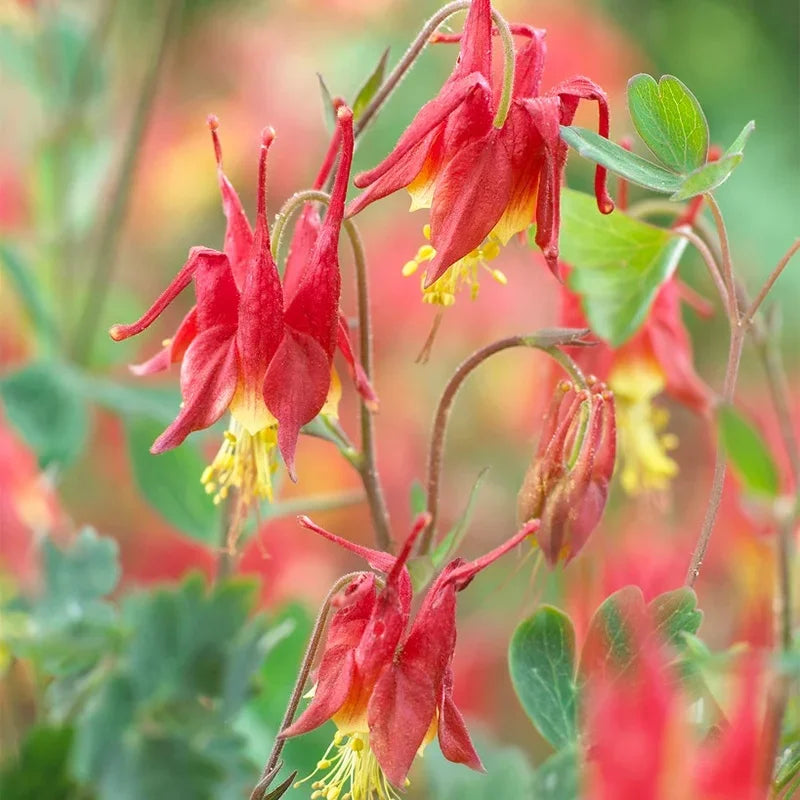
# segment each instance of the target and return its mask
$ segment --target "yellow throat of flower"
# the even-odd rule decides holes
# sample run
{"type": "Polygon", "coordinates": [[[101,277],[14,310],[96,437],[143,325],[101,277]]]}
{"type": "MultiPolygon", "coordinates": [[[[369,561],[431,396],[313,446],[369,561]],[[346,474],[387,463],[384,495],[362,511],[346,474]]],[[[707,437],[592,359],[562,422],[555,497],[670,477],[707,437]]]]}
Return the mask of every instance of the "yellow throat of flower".
{"type": "Polygon", "coordinates": [[[651,491],[666,490],[678,471],[678,465],[667,453],[677,447],[679,439],[673,434],[665,432],[669,419],[669,413],[664,409],[653,405],[653,399],[665,389],[665,378],[659,366],[653,360],[642,358],[619,363],[613,369],[608,382],[615,395],[621,469],[621,484],[626,492],[633,495],[651,491]]]}
{"type": "MultiPolygon", "coordinates": [[[[423,302],[439,305],[445,307],[453,305],[457,294],[463,288],[469,289],[471,299],[475,300],[479,293],[479,276],[481,271],[485,271],[496,281],[502,285],[507,285],[507,278],[503,272],[488,265],[500,254],[501,245],[499,238],[491,235],[478,247],[448,268],[443,275],[428,288],[424,288],[427,271],[423,271],[421,278],[423,297],[423,302]]],[[[402,273],[405,278],[415,274],[422,264],[430,261],[436,256],[436,251],[429,243],[419,248],[416,255],[403,266],[402,273]]],[[[430,225],[424,225],[423,236],[429,241],[431,234],[430,225]]]]}
{"type": "Polygon", "coordinates": [[[272,476],[277,467],[277,425],[272,425],[264,428],[252,434],[232,415],[221,446],[211,464],[204,470],[201,479],[207,493],[213,495],[214,504],[218,504],[227,497],[232,486],[238,491],[241,504],[245,507],[260,500],[272,501],[272,476]]]}
{"type": "Polygon", "coordinates": [[[310,781],[311,795],[312,800],[399,800],[400,796],[387,779],[369,745],[369,734],[361,732],[347,733],[337,731],[332,742],[312,773],[293,785],[295,789],[310,781]]]}

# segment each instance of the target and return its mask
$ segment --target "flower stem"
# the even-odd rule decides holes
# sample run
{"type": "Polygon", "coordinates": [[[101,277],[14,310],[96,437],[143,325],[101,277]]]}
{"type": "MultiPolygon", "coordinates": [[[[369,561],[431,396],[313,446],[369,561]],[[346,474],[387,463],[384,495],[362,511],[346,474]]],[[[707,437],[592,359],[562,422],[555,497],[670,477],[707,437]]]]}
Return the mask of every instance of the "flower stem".
{"type": "Polygon", "coordinates": [[[334,583],[324,600],[314,624],[295,685],[289,700],[279,731],[260,778],[250,796],[250,800],[261,800],[281,767],[278,762],[286,739],[280,734],[293,722],[309,676],[322,636],[330,609],[332,598],[349,583],[364,573],[354,572],[343,576],[334,583]]]}
{"type": "Polygon", "coordinates": [[[780,260],[752,303],[745,315],[745,319],[748,324],[752,323],[753,318],[765,298],[780,275],[791,259],[800,249],[800,238],[797,238],[780,260]]]}
{"type": "MultiPolygon", "coordinates": [[[[460,364],[447,384],[440,399],[434,419],[428,456],[427,510],[430,515],[430,520],[420,539],[419,553],[427,554],[433,545],[435,530],[437,523],[444,444],[450,413],[456,396],[465,379],[482,363],[497,353],[516,347],[524,347],[540,349],[556,360],[580,386],[586,388],[586,382],[581,371],[568,355],[559,349],[548,334],[548,344],[543,344],[543,338],[535,334],[511,336],[494,342],[476,351],[460,364]]],[[[575,339],[574,335],[569,335],[564,338],[569,342],[574,343],[575,339]]]]}
{"type": "MultiPolygon", "coordinates": [[[[704,196],[712,212],[716,225],[722,259],[720,273],[726,294],[721,297],[727,308],[730,331],[729,351],[721,398],[724,403],[732,403],[741,358],[746,330],[742,317],[737,297],[728,234],[721,211],[715,199],[710,193],[704,196]]],[[[697,578],[714,529],[722,498],[727,460],[720,441],[718,442],[709,500],[699,538],[694,550],[685,580],[686,586],[693,586],[697,578]]]]}
{"type": "MultiPolygon", "coordinates": [[[[354,125],[354,134],[356,138],[362,133],[401,82],[430,41],[432,35],[440,25],[457,12],[468,9],[471,4],[470,0],[456,0],[445,5],[429,18],[392,71],[385,79],[354,125]]],[[[514,48],[512,34],[507,22],[498,12],[492,9],[492,15],[503,41],[504,55],[504,75],[501,96],[494,122],[496,128],[503,127],[510,105],[514,79],[514,48]]]]}
{"type": "MultiPolygon", "coordinates": [[[[361,447],[360,457],[357,461],[347,458],[357,468],[363,483],[371,513],[376,542],[379,549],[389,551],[392,545],[388,512],[377,468],[373,419],[373,413],[361,399],[360,406],[361,447]]],[[[372,381],[372,336],[366,256],[361,238],[353,221],[346,219],[342,224],[350,242],[354,260],[357,291],[361,365],[368,380],[372,381]]],[[[289,218],[295,210],[310,202],[319,202],[328,205],[331,197],[323,191],[305,190],[291,196],[277,214],[272,233],[272,252],[275,257],[279,252],[289,218]]]]}
{"type": "Polygon", "coordinates": [[[115,265],[117,248],[123,227],[143,137],[146,129],[168,48],[175,37],[182,10],[182,0],[170,0],[163,16],[161,36],[157,51],[144,78],[125,147],[120,170],[99,235],[83,310],[76,327],[72,344],[72,352],[77,362],[84,364],[90,360],[93,342],[108,294],[115,265]]]}

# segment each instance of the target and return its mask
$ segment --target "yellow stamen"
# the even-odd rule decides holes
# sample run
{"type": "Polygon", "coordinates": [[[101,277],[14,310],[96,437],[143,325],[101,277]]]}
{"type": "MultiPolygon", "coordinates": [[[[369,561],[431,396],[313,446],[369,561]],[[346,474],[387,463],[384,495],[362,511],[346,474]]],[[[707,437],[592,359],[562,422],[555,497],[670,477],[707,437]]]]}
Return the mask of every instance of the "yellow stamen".
{"type": "Polygon", "coordinates": [[[313,791],[310,796],[313,800],[399,800],[400,796],[385,776],[374,754],[369,746],[369,734],[364,732],[345,733],[337,731],[330,745],[312,773],[301,780],[294,783],[292,787],[297,788],[318,776],[310,785],[313,791]],[[318,773],[327,773],[324,777],[318,773]]]}
{"type": "Polygon", "coordinates": [[[213,495],[213,502],[217,505],[228,496],[231,487],[235,487],[239,493],[241,503],[245,506],[262,499],[272,502],[272,475],[277,467],[276,447],[277,443],[277,430],[275,426],[266,427],[253,434],[248,431],[232,416],[229,428],[225,431],[222,444],[212,463],[202,473],[201,480],[207,493],[213,495]]]}
{"type": "MultiPolygon", "coordinates": [[[[500,240],[491,235],[478,247],[447,269],[443,275],[428,288],[423,288],[428,274],[424,270],[421,279],[423,295],[423,302],[447,307],[455,304],[456,294],[463,288],[468,288],[472,300],[477,299],[479,292],[479,279],[480,270],[485,270],[498,284],[507,285],[508,279],[502,271],[490,267],[489,263],[499,256],[501,249],[500,240]]],[[[429,262],[435,257],[436,251],[429,243],[420,247],[414,258],[406,262],[402,268],[403,277],[408,277],[417,272],[422,264],[429,262]]],[[[423,236],[429,241],[431,236],[430,225],[426,224],[423,229],[423,236]]]]}
{"type": "Polygon", "coordinates": [[[617,423],[621,461],[621,484],[626,492],[633,495],[653,490],[658,491],[667,489],[672,478],[677,475],[678,465],[667,453],[677,447],[679,438],[674,434],[664,431],[670,418],[666,409],[654,406],[653,399],[665,389],[665,378],[659,366],[652,360],[641,358],[620,363],[614,367],[608,382],[615,395],[617,423]]]}

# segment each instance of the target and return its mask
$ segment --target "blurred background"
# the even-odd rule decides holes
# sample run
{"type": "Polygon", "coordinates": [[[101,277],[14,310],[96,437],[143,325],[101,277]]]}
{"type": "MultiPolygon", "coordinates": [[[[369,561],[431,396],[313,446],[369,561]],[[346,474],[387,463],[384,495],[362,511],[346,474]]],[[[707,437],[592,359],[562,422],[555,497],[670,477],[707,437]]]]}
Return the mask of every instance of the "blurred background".
{"type": "MultiPolygon", "coordinates": [[[[172,0],[49,2],[2,0],[0,7],[0,300],[3,415],[0,419],[0,568],[7,623],[0,639],[0,744],[7,770],[28,758],[34,774],[64,775],[63,797],[239,797],[264,760],[280,719],[316,606],[339,574],[360,565],[296,525],[293,514],[309,511],[327,528],[365,544],[372,539],[357,477],[329,442],[304,437],[298,450],[298,484],[280,483],[276,506],[248,531],[238,569],[254,586],[209,594],[203,613],[185,613],[199,589],[186,575],[214,576],[219,558],[219,514],[198,483],[204,462],[217,450],[220,430],[195,435],[179,452],[152,458],[148,446],[178,410],[177,375],[135,380],[125,366],[151,355],[192,304],[187,292],[148,335],[115,345],[105,334],[111,323],[135,320],[179,269],[192,245],[220,247],[224,226],[205,116],[217,114],[227,173],[252,213],[260,129],[271,124],[279,133],[268,164],[270,215],[291,193],[311,185],[330,138],[317,74],[334,94],[352,98],[388,46],[392,65],[437,4],[391,0],[172,0]],[[73,602],[96,650],[118,654],[96,685],[85,685],[86,664],[74,664],[73,621],[59,619],[73,602]],[[29,638],[53,634],[45,653],[31,644],[30,663],[5,642],[17,624],[29,638]],[[198,696],[223,694],[225,711],[202,712],[198,696]],[[213,653],[224,682],[201,673],[202,653],[213,653]],[[171,704],[193,667],[198,671],[195,693],[171,704]],[[188,631],[206,628],[201,647],[188,631]]],[[[737,269],[755,291],[800,229],[799,6],[787,0],[594,0],[500,0],[505,18],[548,29],[544,88],[575,74],[586,74],[609,92],[614,139],[633,133],[625,107],[625,81],[636,72],[677,75],[695,92],[707,114],[713,142],[726,147],[750,118],[757,124],[743,164],[718,194],[731,233],[737,269]]],[[[640,585],[648,598],[681,584],[705,507],[714,446],[706,421],[670,406],[681,472],[668,495],[630,500],[615,491],[603,524],[571,567],[533,578],[530,556],[511,557],[481,576],[461,599],[455,695],[484,745],[487,767],[514,779],[549,753],[515,700],[506,669],[507,640],[516,623],[544,599],[570,611],[580,634],[601,599],[628,582],[640,585]]],[[[558,288],[537,252],[513,242],[496,263],[509,278],[506,288],[487,279],[475,303],[464,295],[447,311],[428,364],[414,363],[436,313],[420,301],[418,277],[402,278],[401,268],[421,244],[425,213],[408,214],[408,197],[402,192],[368,209],[359,219],[369,258],[375,330],[378,460],[397,538],[409,530],[413,485],[424,479],[426,450],[435,403],[452,369],[473,349],[494,339],[558,323],[558,288]]],[[[471,556],[489,549],[515,530],[515,499],[551,389],[550,366],[542,354],[511,351],[488,362],[465,386],[456,404],[447,444],[442,505],[444,526],[458,518],[480,471],[488,466],[464,549],[471,556]]],[[[773,541],[757,509],[742,503],[731,485],[698,589],[705,642],[721,650],[738,641],[771,642],[773,541]]],[[[357,147],[356,172],[383,159],[419,106],[435,94],[454,62],[453,45],[430,46],[357,147]]],[[[499,786],[449,771],[433,745],[411,787],[421,797],[487,796],[499,786]]],[[[782,318],[783,351],[793,387],[800,376],[800,270],[789,268],[770,301],[782,318]]],[[[725,316],[702,319],[688,310],[699,374],[718,389],[727,349],[725,316]]],[[[773,444],[780,442],[758,360],[746,350],[737,398],[773,444]]],[[[328,729],[289,743],[286,761],[308,772],[333,734],[328,729]]],[[[685,281],[711,300],[715,295],[698,258],[688,253],[679,269],[685,281]]],[[[567,174],[571,187],[590,189],[592,168],[573,155],[567,174]]],[[[352,264],[343,248],[344,310],[354,314],[352,264]]],[[[355,400],[345,385],[341,425],[356,438],[355,400]]],[[[577,122],[593,128],[596,110],[586,107],[577,122]]]]}

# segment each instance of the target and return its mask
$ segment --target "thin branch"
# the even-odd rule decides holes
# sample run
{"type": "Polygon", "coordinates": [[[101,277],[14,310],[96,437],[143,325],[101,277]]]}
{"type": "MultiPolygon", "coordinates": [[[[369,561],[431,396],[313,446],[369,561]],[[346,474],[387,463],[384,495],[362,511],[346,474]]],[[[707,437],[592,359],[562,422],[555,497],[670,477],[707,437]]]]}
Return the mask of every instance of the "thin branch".
{"type": "Polygon", "coordinates": [[[352,581],[366,573],[354,571],[339,578],[330,589],[322,605],[315,621],[301,665],[300,670],[272,750],[269,755],[259,781],[254,788],[250,796],[250,800],[261,800],[269,787],[279,768],[278,761],[286,740],[281,733],[292,724],[305,688],[324,630],[332,600],[336,594],[352,581]]]}
{"type": "Polygon", "coordinates": [[[674,233],[686,239],[695,247],[701,256],[705,264],[726,309],[730,308],[730,305],[727,288],[723,280],[720,268],[710,249],[704,240],[697,234],[688,227],[682,226],[673,230],[674,233]]]}
{"type": "Polygon", "coordinates": [[[163,17],[161,36],[156,53],[144,78],[125,147],[120,170],[101,229],[96,250],[83,310],[75,330],[72,349],[76,362],[85,363],[90,359],[93,342],[108,294],[116,260],[116,253],[126,215],[141,144],[149,119],[167,52],[177,30],[181,14],[182,0],[170,0],[163,17]]]}
{"type": "Polygon", "coordinates": [[[774,284],[781,274],[791,259],[800,249],[800,238],[797,238],[780,260],[771,274],[748,309],[745,315],[745,320],[747,324],[751,323],[754,316],[774,284]]]}

